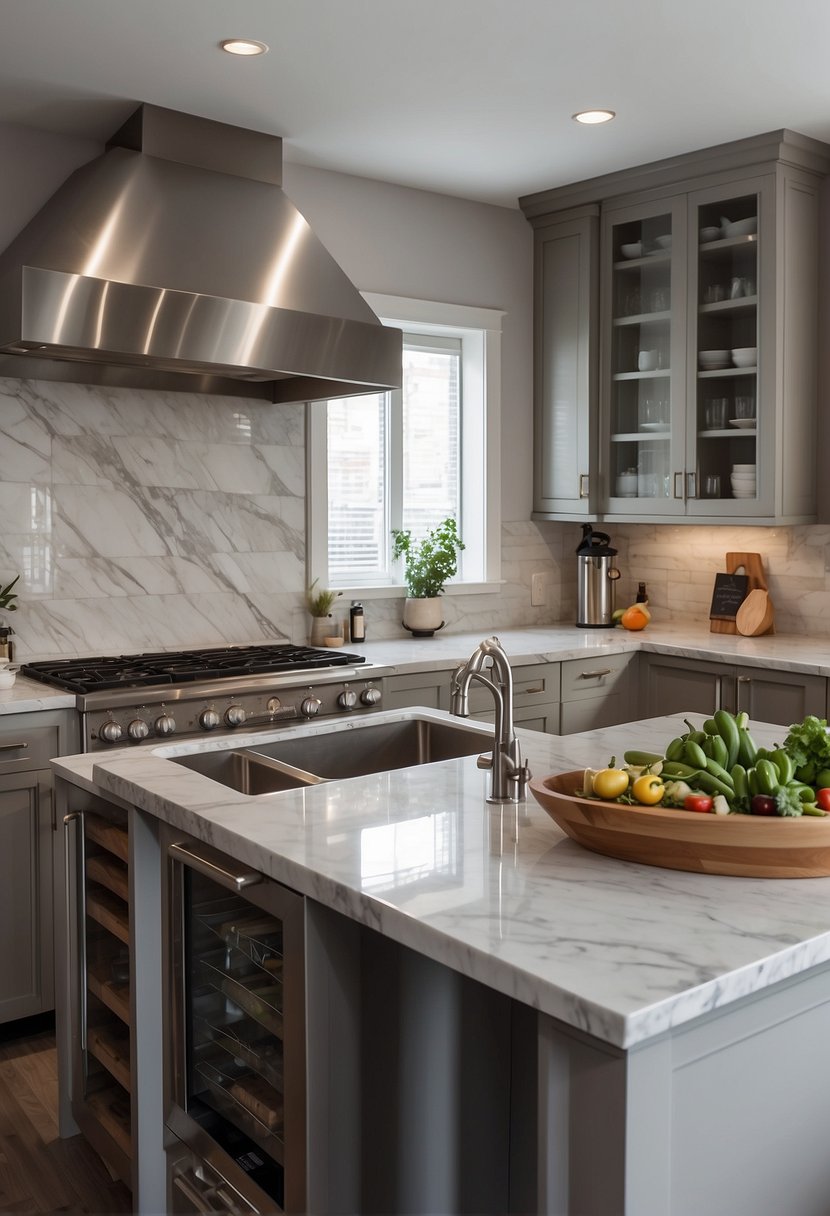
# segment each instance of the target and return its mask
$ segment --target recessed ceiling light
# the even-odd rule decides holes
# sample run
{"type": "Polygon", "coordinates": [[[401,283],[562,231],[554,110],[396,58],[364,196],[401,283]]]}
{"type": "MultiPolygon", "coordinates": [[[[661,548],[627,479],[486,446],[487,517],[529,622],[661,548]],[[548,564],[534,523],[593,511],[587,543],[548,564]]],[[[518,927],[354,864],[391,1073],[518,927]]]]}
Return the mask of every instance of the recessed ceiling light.
{"type": "Polygon", "coordinates": [[[231,54],[242,56],[256,56],[266,53],[269,49],[268,45],[260,41],[236,38],[223,40],[219,45],[225,51],[231,54]]]}
{"type": "Polygon", "coordinates": [[[574,113],[571,118],[580,123],[590,125],[595,125],[605,123],[614,119],[616,115],[614,111],[605,109],[594,109],[574,113]]]}

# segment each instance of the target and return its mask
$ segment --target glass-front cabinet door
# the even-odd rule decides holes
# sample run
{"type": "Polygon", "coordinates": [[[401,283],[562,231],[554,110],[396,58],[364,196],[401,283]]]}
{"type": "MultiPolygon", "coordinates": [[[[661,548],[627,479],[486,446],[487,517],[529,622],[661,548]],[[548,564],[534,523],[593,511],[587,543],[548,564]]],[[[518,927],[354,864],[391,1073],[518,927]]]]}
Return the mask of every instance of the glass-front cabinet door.
{"type": "Polygon", "coordinates": [[[648,205],[609,210],[603,216],[603,336],[602,479],[609,512],[633,515],[683,514],[683,496],[676,497],[674,470],[683,467],[681,456],[685,441],[683,414],[686,339],[685,212],[683,200],[664,199],[648,205]]]}
{"type": "Polygon", "coordinates": [[[762,323],[765,307],[771,319],[774,308],[774,178],[748,180],[737,187],[716,187],[689,196],[689,306],[696,323],[691,326],[687,387],[688,409],[685,491],[687,499],[686,513],[707,516],[753,516],[773,514],[773,432],[775,423],[774,338],[765,339],[762,323]]]}

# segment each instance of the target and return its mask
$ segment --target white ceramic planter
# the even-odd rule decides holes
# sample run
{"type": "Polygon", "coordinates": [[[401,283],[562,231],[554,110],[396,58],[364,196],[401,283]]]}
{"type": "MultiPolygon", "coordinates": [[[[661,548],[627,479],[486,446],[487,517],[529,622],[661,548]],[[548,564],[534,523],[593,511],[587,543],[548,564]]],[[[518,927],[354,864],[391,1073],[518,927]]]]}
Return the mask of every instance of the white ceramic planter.
{"type": "Polygon", "coordinates": [[[430,637],[444,626],[441,597],[421,598],[411,598],[407,597],[405,601],[402,623],[404,628],[411,632],[414,637],[430,637]]]}

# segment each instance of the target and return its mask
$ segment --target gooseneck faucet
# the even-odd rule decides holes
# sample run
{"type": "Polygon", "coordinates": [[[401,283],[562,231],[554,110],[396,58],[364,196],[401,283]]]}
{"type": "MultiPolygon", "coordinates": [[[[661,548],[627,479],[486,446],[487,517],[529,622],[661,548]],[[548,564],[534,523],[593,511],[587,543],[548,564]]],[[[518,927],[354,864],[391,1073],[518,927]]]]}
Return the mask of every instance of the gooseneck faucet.
{"type": "Polygon", "coordinates": [[[486,800],[491,803],[517,802],[524,798],[531,773],[522,760],[520,744],[513,727],[513,687],[512,672],[506,655],[498,639],[494,636],[481,642],[468,661],[454,672],[451,684],[451,713],[463,717],[469,717],[468,695],[470,683],[474,680],[482,684],[493,694],[495,705],[495,737],[492,755],[479,757],[479,766],[492,768],[491,794],[486,800]],[[492,675],[493,679],[482,673],[488,663],[486,670],[492,675]]]}

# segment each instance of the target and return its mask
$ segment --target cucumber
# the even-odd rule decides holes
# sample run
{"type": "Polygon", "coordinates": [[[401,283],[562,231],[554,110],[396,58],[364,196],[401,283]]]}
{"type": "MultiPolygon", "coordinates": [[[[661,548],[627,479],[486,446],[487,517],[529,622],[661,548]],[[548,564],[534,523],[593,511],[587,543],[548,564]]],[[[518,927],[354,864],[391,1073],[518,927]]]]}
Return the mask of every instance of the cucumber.
{"type": "Polygon", "coordinates": [[[720,736],[727,748],[727,759],[724,766],[730,769],[738,762],[740,739],[739,729],[735,717],[726,710],[720,709],[714,713],[714,720],[720,732],[720,736]]]}
{"type": "Polygon", "coordinates": [[[663,760],[663,756],[659,754],[637,750],[629,750],[624,753],[624,758],[626,763],[634,766],[645,767],[655,764],[663,760]]]}

